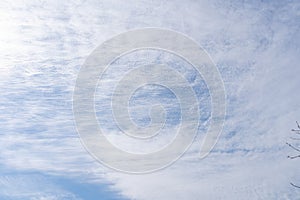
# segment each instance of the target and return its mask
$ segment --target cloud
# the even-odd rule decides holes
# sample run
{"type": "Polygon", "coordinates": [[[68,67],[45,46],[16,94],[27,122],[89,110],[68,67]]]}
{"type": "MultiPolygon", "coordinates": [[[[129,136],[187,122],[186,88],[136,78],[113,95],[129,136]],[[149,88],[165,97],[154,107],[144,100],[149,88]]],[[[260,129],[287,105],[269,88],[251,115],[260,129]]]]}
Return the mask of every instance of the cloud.
{"type": "MultiPolygon", "coordinates": [[[[299,96],[297,92],[299,84],[299,22],[299,3],[295,1],[284,2],[276,1],[271,3],[257,2],[189,1],[183,2],[147,1],[104,1],[46,2],[34,1],[26,4],[20,2],[13,4],[2,2],[0,8],[1,17],[0,26],[2,30],[0,40],[0,52],[3,57],[0,62],[0,115],[0,157],[1,165],[16,170],[33,170],[46,173],[53,173],[59,176],[80,177],[88,182],[100,184],[108,181],[112,183],[111,187],[127,197],[133,199],[293,199],[300,193],[289,186],[289,182],[299,182],[299,160],[288,161],[285,157],[292,152],[284,146],[295,120],[299,120],[299,96]],[[83,148],[77,135],[72,114],[72,93],[78,71],[87,55],[99,44],[114,34],[134,28],[159,27],[173,29],[186,34],[197,41],[209,54],[218,67],[223,78],[227,94],[227,117],[222,136],[212,153],[206,159],[200,160],[195,152],[201,146],[201,133],[187,154],[170,167],[155,173],[143,175],[131,175],[115,172],[104,167],[92,159],[83,148]]],[[[2,194],[19,196],[14,185],[20,180],[1,177],[2,194]]],[[[33,190],[30,186],[30,181],[27,177],[23,182],[28,184],[28,190],[33,190]]],[[[37,184],[47,185],[43,180],[37,184]]],[[[187,78],[194,79],[188,72],[187,78]]],[[[195,83],[200,83],[197,76],[195,83]]],[[[65,195],[71,195],[67,190],[65,195]]],[[[36,198],[43,198],[36,194],[36,198]]]]}

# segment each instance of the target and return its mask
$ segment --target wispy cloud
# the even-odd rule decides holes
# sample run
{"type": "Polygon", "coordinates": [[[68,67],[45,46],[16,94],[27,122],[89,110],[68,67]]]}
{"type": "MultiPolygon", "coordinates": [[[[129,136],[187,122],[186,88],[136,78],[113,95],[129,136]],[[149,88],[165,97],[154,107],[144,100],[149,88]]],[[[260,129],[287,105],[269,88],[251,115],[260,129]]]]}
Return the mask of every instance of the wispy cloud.
{"type": "MultiPolygon", "coordinates": [[[[288,138],[289,130],[294,127],[294,121],[300,118],[299,96],[297,92],[299,85],[299,32],[300,4],[296,1],[274,1],[269,3],[259,2],[187,1],[183,3],[179,1],[168,2],[160,1],[94,1],[50,2],[34,1],[30,3],[1,1],[0,6],[0,52],[1,56],[0,67],[0,165],[15,170],[26,171],[30,170],[62,176],[77,177],[88,182],[104,183],[111,182],[110,187],[131,199],[295,199],[299,192],[289,186],[290,181],[299,181],[299,160],[288,161],[286,157],[290,150],[285,148],[285,142],[288,138]],[[218,67],[223,78],[227,94],[227,116],[223,133],[213,152],[205,160],[199,160],[195,152],[200,147],[203,134],[199,136],[187,154],[170,167],[155,173],[143,175],[129,175],[115,172],[102,166],[90,157],[83,148],[77,135],[72,113],[72,95],[77,73],[87,55],[99,44],[114,34],[134,28],[157,27],[167,28],[182,32],[195,39],[210,55],[218,67]]],[[[35,185],[30,177],[1,176],[0,181],[0,195],[14,199],[22,198],[22,191],[33,191],[32,196],[38,199],[48,199],[77,198],[72,192],[59,188],[43,179],[35,178],[35,185]],[[51,194],[36,185],[48,186],[62,195],[51,194]]],[[[192,78],[188,73],[187,77],[192,78]]]]}

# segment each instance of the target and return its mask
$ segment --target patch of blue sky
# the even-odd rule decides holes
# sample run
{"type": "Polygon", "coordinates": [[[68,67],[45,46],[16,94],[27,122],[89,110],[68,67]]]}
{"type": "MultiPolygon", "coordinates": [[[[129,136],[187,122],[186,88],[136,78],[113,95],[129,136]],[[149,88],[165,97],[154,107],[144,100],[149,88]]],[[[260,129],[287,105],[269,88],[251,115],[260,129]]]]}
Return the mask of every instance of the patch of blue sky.
{"type": "Polygon", "coordinates": [[[0,198],[3,200],[45,199],[54,199],[60,200],[64,199],[73,200],[98,199],[113,200],[126,200],[126,198],[116,191],[112,189],[111,183],[86,183],[85,177],[74,177],[60,176],[53,174],[47,174],[42,172],[29,170],[25,171],[18,171],[11,169],[6,169],[1,167],[0,184],[0,198]]]}

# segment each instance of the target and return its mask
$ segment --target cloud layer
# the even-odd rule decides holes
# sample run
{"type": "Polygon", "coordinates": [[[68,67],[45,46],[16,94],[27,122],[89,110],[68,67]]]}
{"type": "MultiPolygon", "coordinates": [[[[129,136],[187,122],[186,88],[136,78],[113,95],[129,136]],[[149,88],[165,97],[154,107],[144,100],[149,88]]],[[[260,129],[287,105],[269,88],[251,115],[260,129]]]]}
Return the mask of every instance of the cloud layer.
{"type": "MultiPolygon", "coordinates": [[[[143,1],[34,1],[27,3],[18,0],[14,4],[4,0],[0,4],[0,58],[0,163],[4,173],[8,172],[3,168],[19,171],[32,171],[69,177],[99,184],[110,182],[110,187],[130,199],[296,199],[300,192],[289,186],[289,182],[300,183],[299,172],[299,160],[288,160],[285,156],[295,153],[284,145],[291,135],[289,131],[300,117],[300,97],[297,92],[299,85],[299,51],[300,5],[298,1],[247,2],[231,1],[143,1]],[[201,161],[195,152],[199,148],[204,135],[200,134],[190,150],[172,166],[158,172],[144,175],[131,175],[119,173],[104,167],[98,163],[84,150],[77,135],[72,113],[72,95],[78,70],[87,56],[102,42],[116,34],[127,30],[145,27],[157,27],[166,28],[181,32],[196,40],[208,53],[216,64],[222,76],[227,94],[227,115],[223,133],[218,143],[211,154],[201,161]]],[[[0,196],[19,197],[13,185],[18,183],[22,177],[8,180],[4,175],[0,177],[0,196]]],[[[25,178],[19,188],[28,191],[32,182],[25,178]]],[[[54,191],[60,191],[51,183],[45,183],[41,180],[37,184],[52,185],[54,191]]],[[[35,193],[30,193],[31,199],[44,199],[35,193]]],[[[67,197],[78,198],[69,191],[63,191],[67,197]]],[[[65,197],[54,197],[62,200],[65,197]]],[[[40,189],[40,193],[48,193],[40,189]]]]}

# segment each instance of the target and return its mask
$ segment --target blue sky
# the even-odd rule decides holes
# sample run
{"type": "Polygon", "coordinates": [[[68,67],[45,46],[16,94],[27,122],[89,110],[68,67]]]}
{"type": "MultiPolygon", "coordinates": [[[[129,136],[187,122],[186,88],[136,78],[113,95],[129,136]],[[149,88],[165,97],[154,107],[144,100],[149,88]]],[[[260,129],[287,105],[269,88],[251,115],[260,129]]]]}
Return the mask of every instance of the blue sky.
{"type": "MultiPolygon", "coordinates": [[[[17,1],[0,1],[0,182],[0,199],[18,199],[49,200],[72,199],[165,199],[295,199],[300,195],[300,191],[290,187],[289,182],[300,183],[299,170],[300,159],[288,160],[286,156],[295,153],[284,144],[292,134],[289,130],[296,127],[295,121],[300,119],[299,68],[300,40],[300,1],[183,1],[91,1],[17,1]],[[185,155],[170,167],[151,174],[133,175],[117,172],[104,166],[93,159],[83,147],[76,131],[72,109],[72,97],[78,72],[87,57],[98,45],[115,35],[128,30],[146,27],[154,27],[170,29],[183,33],[194,39],[210,56],[220,71],[226,91],[227,114],[222,134],[217,144],[209,156],[201,160],[196,153],[205,134],[206,122],[209,118],[209,93],[203,80],[188,65],[177,61],[180,65],[172,65],[175,69],[185,73],[185,77],[193,83],[202,111],[201,120],[203,124],[194,143],[185,155]]],[[[135,151],[142,147],[146,152],[168,143],[177,124],[179,112],[173,112],[178,106],[174,95],[161,88],[145,88],[137,93],[132,105],[132,115],[137,117],[137,123],[147,124],[147,110],[138,107],[138,103],[146,103],[145,96],[149,90],[158,89],[150,101],[164,102],[169,109],[169,126],[158,140],[153,140],[146,146],[142,143],[135,143],[119,135],[110,119],[110,113],[104,105],[109,105],[110,83],[116,81],[124,71],[118,69],[118,65],[126,65],[128,69],[138,64],[152,62],[165,62],[171,64],[175,58],[165,53],[146,51],[121,57],[107,74],[107,87],[96,89],[96,103],[98,121],[105,122],[104,129],[110,130],[108,138],[118,146],[129,151],[135,151]],[[137,61],[131,63],[131,58],[137,61]]]]}
{"type": "Polygon", "coordinates": [[[17,171],[9,169],[10,170],[1,169],[1,199],[5,200],[14,199],[98,199],[98,198],[111,200],[124,199],[128,198],[123,197],[116,191],[109,189],[109,183],[103,183],[99,184],[93,183],[87,183],[83,177],[72,177],[72,178],[65,176],[46,173],[40,173],[39,171],[33,170],[17,171]]]}

